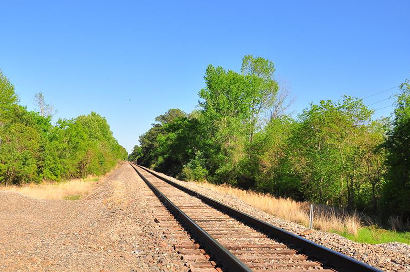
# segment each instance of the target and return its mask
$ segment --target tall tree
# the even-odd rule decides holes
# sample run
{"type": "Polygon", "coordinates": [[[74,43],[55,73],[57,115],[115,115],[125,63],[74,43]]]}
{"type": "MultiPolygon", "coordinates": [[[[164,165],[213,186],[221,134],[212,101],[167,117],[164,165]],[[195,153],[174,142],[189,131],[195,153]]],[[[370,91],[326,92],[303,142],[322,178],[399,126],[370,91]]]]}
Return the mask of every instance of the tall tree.
{"type": "Polygon", "coordinates": [[[255,57],[251,55],[245,55],[242,61],[241,72],[251,84],[249,84],[247,91],[250,98],[249,104],[250,112],[250,117],[249,124],[250,128],[249,137],[249,141],[252,142],[255,131],[258,130],[258,122],[261,121],[261,114],[264,114],[267,110],[272,108],[276,100],[276,95],[278,91],[278,85],[273,76],[275,70],[273,62],[267,59],[260,57],[255,57]]]}
{"type": "Polygon", "coordinates": [[[149,167],[155,167],[159,164],[159,160],[164,158],[160,158],[158,137],[164,132],[164,126],[186,116],[186,113],[179,109],[170,109],[165,113],[155,118],[156,124],[155,122],[147,132],[140,136],[139,140],[141,149],[141,155],[139,158],[139,164],[149,167]]]}
{"type": "Polygon", "coordinates": [[[14,89],[14,87],[2,72],[0,70],[0,124],[5,121],[9,112],[13,106],[17,103],[18,99],[14,89]]]}
{"type": "Polygon", "coordinates": [[[410,218],[410,207],[409,203],[410,195],[410,84],[408,80],[401,85],[401,93],[397,98],[396,107],[394,113],[395,115],[392,128],[389,135],[386,145],[388,152],[388,158],[387,162],[389,167],[388,176],[389,181],[386,185],[385,190],[385,205],[389,213],[393,213],[401,216],[406,219],[410,218]]]}
{"type": "Polygon", "coordinates": [[[139,145],[135,145],[133,148],[132,152],[129,154],[128,159],[130,161],[136,161],[141,157],[142,153],[142,149],[139,145]]]}
{"type": "Polygon", "coordinates": [[[104,118],[95,113],[70,120],[58,120],[56,127],[51,124],[50,108],[45,104],[43,95],[38,95],[39,101],[39,112],[29,111],[24,107],[17,104],[17,98],[13,86],[4,75],[0,73],[0,183],[7,184],[19,184],[27,182],[37,182],[43,179],[56,180],[63,178],[79,177],[91,174],[101,174],[106,172],[114,166],[119,159],[125,159],[127,155],[125,149],[118,144],[104,118]]]}
{"type": "Polygon", "coordinates": [[[169,110],[165,113],[156,117],[155,120],[156,121],[162,125],[164,125],[168,123],[172,123],[175,120],[179,118],[186,117],[186,113],[179,109],[176,109],[174,108],[169,110]]]}
{"type": "Polygon", "coordinates": [[[301,179],[307,197],[314,201],[336,205],[354,207],[358,196],[359,179],[360,141],[366,134],[367,126],[370,121],[371,112],[360,100],[349,97],[345,97],[342,102],[321,101],[319,105],[313,105],[300,116],[301,125],[295,132],[291,139],[293,151],[290,155],[294,163],[294,169],[301,179]]]}
{"type": "Polygon", "coordinates": [[[254,134],[259,128],[261,116],[272,105],[277,89],[277,83],[273,79],[274,66],[271,61],[261,58],[255,58],[252,56],[244,56],[242,66],[242,74],[229,70],[227,71],[221,67],[208,66],[205,77],[206,87],[199,92],[201,112],[201,119],[208,133],[207,137],[213,141],[212,148],[203,154],[208,158],[211,169],[210,173],[215,174],[215,179],[220,179],[228,181],[234,181],[238,176],[239,165],[241,160],[246,156],[245,149],[248,144],[252,143],[254,134]]]}

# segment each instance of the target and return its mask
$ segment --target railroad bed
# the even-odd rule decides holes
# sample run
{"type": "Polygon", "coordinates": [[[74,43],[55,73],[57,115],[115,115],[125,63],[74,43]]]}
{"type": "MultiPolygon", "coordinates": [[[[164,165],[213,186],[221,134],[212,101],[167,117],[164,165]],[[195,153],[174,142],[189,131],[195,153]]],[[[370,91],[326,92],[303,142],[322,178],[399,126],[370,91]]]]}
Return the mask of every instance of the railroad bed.
{"type": "MultiPolygon", "coordinates": [[[[219,270],[228,271],[380,271],[365,264],[294,235],[253,218],[206,197],[193,192],[158,175],[148,169],[132,165],[140,176],[154,192],[161,201],[175,217],[198,244],[194,245],[186,242],[175,245],[176,250],[182,254],[189,254],[201,246],[204,257],[201,261],[204,265],[199,264],[195,271],[216,271],[210,268],[210,264],[219,270]]],[[[165,228],[169,223],[169,215],[163,215],[157,218],[165,228]]],[[[179,232],[182,230],[174,227],[168,230],[179,232]]]]}

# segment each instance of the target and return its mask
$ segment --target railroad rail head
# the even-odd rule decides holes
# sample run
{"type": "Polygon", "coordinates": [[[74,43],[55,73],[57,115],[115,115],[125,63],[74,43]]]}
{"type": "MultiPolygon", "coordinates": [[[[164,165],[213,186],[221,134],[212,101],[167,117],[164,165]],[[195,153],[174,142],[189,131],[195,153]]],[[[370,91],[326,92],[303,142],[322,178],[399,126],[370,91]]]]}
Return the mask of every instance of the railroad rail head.
{"type": "Polygon", "coordinates": [[[253,271],[243,263],[237,258],[231,252],[225,248],[204,230],[198,225],[171,201],[161,192],[149,181],[147,180],[133,164],[130,164],[141,178],[160,200],[163,204],[174,216],[180,223],[190,234],[204,249],[215,261],[227,271],[250,272],[253,271]]]}
{"type": "MultiPolygon", "coordinates": [[[[194,191],[158,174],[150,169],[142,166],[139,166],[156,177],[190,195],[196,197],[205,203],[232,217],[246,225],[259,231],[271,238],[282,242],[311,258],[317,260],[327,267],[336,269],[339,271],[376,272],[382,272],[380,270],[346,255],[315,243],[309,240],[287,231],[242,212],[194,191]]],[[[240,270],[232,270],[235,271],[242,271],[240,270]]]]}

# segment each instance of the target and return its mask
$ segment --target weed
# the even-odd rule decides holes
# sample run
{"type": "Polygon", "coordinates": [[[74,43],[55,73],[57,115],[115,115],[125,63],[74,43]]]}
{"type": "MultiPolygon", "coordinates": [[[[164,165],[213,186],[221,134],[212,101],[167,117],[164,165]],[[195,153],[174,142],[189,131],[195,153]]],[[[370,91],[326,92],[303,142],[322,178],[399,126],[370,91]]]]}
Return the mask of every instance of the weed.
{"type": "MultiPolygon", "coordinates": [[[[216,185],[208,183],[201,183],[201,186],[211,189],[211,190],[235,196],[248,204],[280,218],[307,226],[309,225],[309,216],[308,212],[309,208],[309,203],[295,201],[289,198],[277,198],[271,195],[259,193],[247,190],[243,190],[226,185],[216,185]]],[[[335,231],[342,232],[346,231],[352,235],[356,235],[361,226],[360,219],[356,213],[350,214],[346,212],[335,211],[334,209],[326,209],[320,208],[314,212],[314,228],[326,231],[335,231]]]]}
{"type": "Polygon", "coordinates": [[[4,190],[17,192],[29,197],[37,199],[52,199],[56,200],[67,199],[73,200],[78,199],[82,196],[87,194],[95,185],[95,181],[97,181],[99,177],[92,177],[84,179],[75,179],[66,181],[56,182],[45,182],[37,184],[32,183],[21,186],[14,186],[0,187],[0,190],[4,190]]]}
{"type": "Polygon", "coordinates": [[[81,195],[77,194],[75,195],[69,195],[64,197],[65,200],[79,200],[81,197],[81,195]]]}

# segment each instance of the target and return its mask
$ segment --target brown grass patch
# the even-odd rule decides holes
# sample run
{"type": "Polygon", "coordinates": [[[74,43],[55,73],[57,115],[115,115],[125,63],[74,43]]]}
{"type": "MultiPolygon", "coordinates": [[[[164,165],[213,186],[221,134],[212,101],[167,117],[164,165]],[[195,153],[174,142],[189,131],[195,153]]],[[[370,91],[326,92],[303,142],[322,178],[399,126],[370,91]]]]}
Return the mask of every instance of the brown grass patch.
{"type": "MultiPolygon", "coordinates": [[[[254,207],[273,215],[283,219],[301,224],[305,226],[309,226],[309,208],[310,204],[306,202],[298,202],[288,198],[276,198],[269,194],[264,194],[251,191],[243,190],[226,185],[216,185],[204,182],[200,185],[214,191],[234,196],[254,207]]],[[[316,207],[314,213],[313,228],[325,231],[347,232],[356,235],[361,227],[360,219],[357,214],[351,214],[341,211],[336,211],[335,209],[320,207],[316,207]]]]}
{"type": "Polygon", "coordinates": [[[85,179],[74,179],[66,181],[56,182],[45,182],[38,184],[27,184],[20,186],[1,186],[0,190],[16,192],[28,197],[36,199],[42,199],[59,200],[63,199],[72,200],[76,200],[88,194],[94,187],[99,178],[95,177],[89,177],[85,179]]]}

